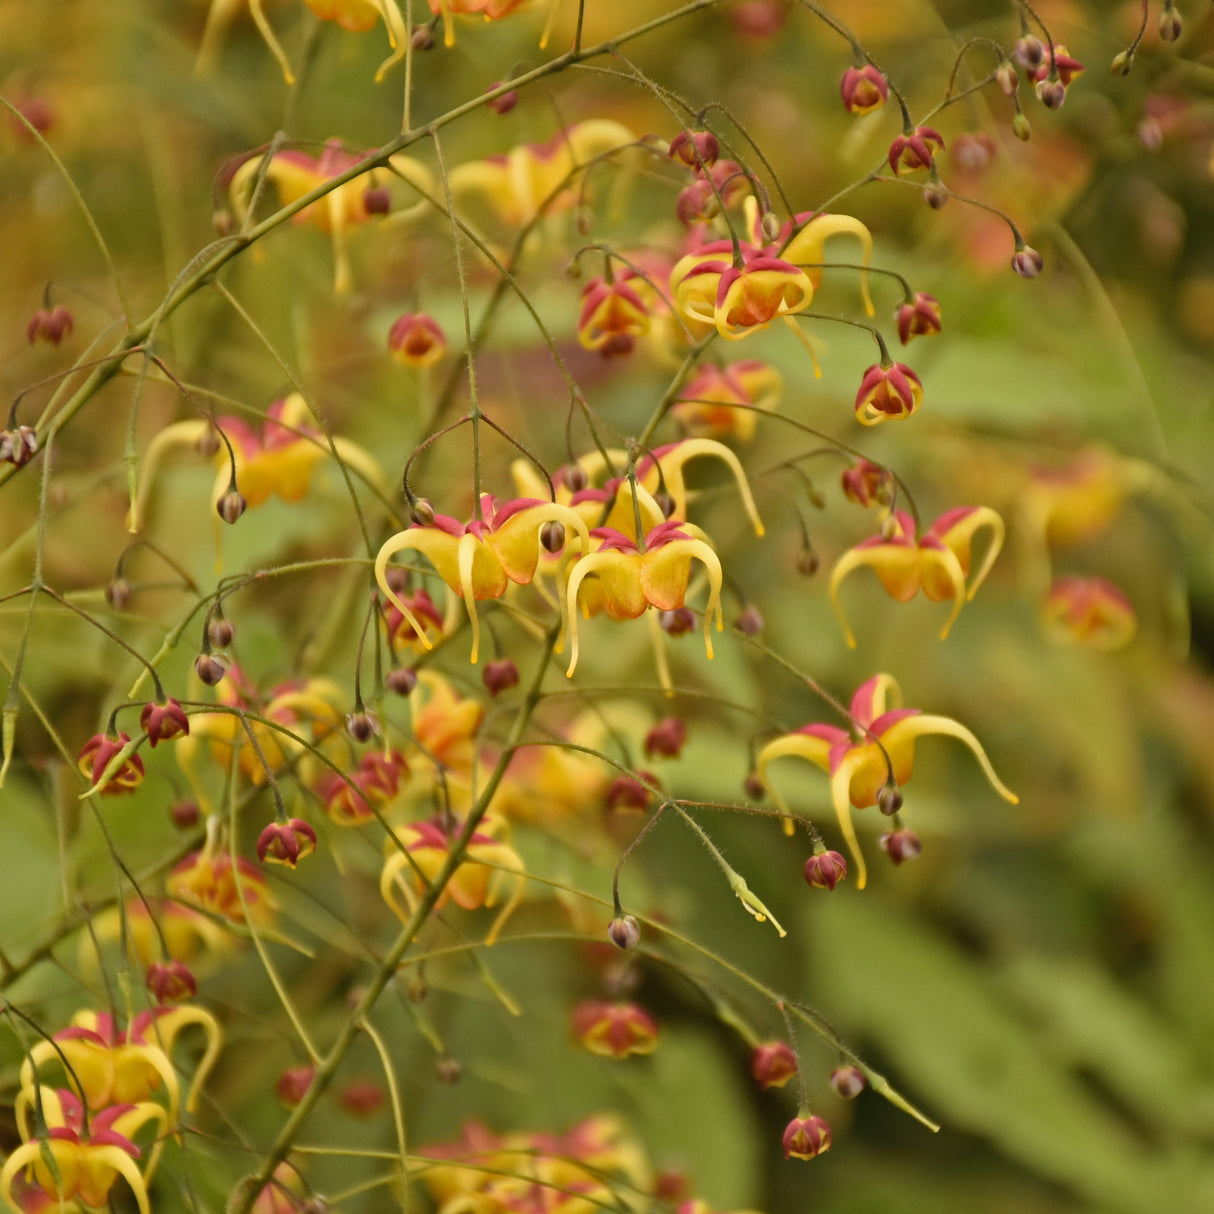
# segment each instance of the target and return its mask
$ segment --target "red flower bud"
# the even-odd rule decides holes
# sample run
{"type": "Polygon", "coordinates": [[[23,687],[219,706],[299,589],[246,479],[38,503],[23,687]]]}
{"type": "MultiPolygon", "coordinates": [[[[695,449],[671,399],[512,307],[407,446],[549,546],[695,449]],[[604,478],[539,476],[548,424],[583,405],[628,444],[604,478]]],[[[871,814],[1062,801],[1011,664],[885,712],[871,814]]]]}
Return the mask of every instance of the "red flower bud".
{"type": "MultiPolygon", "coordinates": [[[[647,811],[650,806],[650,793],[637,778],[621,774],[610,783],[605,794],[606,808],[613,811],[647,811]]],[[[641,771],[637,775],[650,784],[657,786],[659,782],[652,773],[641,771]]]]}
{"type": "Polygon", "coordinates": [[[644,753],[650,758],[657,756],[669,758],[677,758],[686,742],[687,730],[686,723],[679,718],[664,718],[648,732],[644,741],[644,753]]]}
{"type": "Polygon", "coordinates": [[[63,306],[58,306],[52,309],[41,308],[36,311],[27,326],[27,334],[30,345],[40,340],[56,346],[73,330],[74,321],[71,312],[63,306]]]}
{"type": "Polygon", "coordinates": [[[1039,275],[1043,267],[1043,259],[1040,253],[1026,245],[1021,245],[1015,252],[1011,262],[1012,269],[1020,276],[1027,279],[1032,279],[1039,275]]]}
{"type": "Polygon", "coordinates": [[[375,713],[364,711],[348,714],[346,720],[346,729],[350,737],[360,743],[367,743],[379,730],[379,722],[375,713]]]}
{"type": "Polygon", "coordinates": [[[163,704],[149,703],[143,708],[140,718],[140,726],[147,735],[149,744],[153,748],[161,741],[189,734],[189,721],[180,703],[175,699],[169,698],[163,704]]]}
{"type": "Polygon", "coordinates": [[[676,609],[662,611],[659,616],[659,623],[664,632],[673,637],[678,637],[688,634],[696,628],[696,618],[694,612],[684,606],[676,609]]]}
{"type": "Polygon", "coordinates": [[[315,1077],[315,1067],[306,1065],[288,1068],[282,1072],[276,1084],[275,1090],[279,1101],[289,1108],[293,1108],[301,1102],[315,1077]]]}
{"type": "Polygon", "coordinates": [[[887,854],[895,865],[900,865],[905,862],[917,859],[922,852],[922,844],[916,833],[905,827],[881,835],[879,839],[880,846],[887,854]]]}
{"type": "Polygon", "coordinates": [[[402,696],[409,696],[417,686],[417,676],[413,670],[404,667],[394,669],[388,673],[385,679],[387,687],[396,694],[402,696]]]}
{"type": "Polygon", "coordinates": [[[194,998],[197,993],[197,984],[194,975],[183,963],[173,960],[166,964],[154,963],[148,967],[145,982],[147,988],[160,1003],[182,1002],[194,998]]]}
{"type": "Polygon", "coordinates": [[[929,336],[937,334],[941,331],[941,318],[939,302],[932,296],[924,292],[917,292],[911,302],[905,302],[897,309],[896,318],[900,341],[905,345],[915,336],[929,336]]]}
{"type": "Polygon", "coordinates": [[[854,115],[863,115],[881,108],[887,101],[889,90],[888,82],[878,69],[871,64],[859,68],[851,67],[843,74],[840,90],[845,108],[854,115]]]}
{"type": "Polygon", "coordinates": [[[861,457],[857,462],[842,473],[841,481],[844,494],[850,501],[865,507],[875,504],[890,505],[895,479],[890,471],[861,457]]]}
{"type": "MultiPolygon", "coordinates": [[[[124,730],[115,739],[103,734],[95,734],[82,748],[77,759],[78,769],[96,785],[111,762],[132,740],[124,730]]],[[[101,795],[114,795],[133,791],[144,779],[144,767],[139,755],[132,752],[99,790],[101,795]]]]}
{"type": "Polygon", "coordinates": [[[391,193],[385,186],[368,187],[363,193],[362,202],[364,211],[369,215],[387,215],[391,209],[391,193]]]}
{"type": "Polygon", "coordinates": [[[932,128],[920,126],[897,137],[890,146],[888,160],[891,170],[898,175],[932,167],[935,152],[942,149],[945,145],[943,137],[932,128]]]}
{"type": "Polygon", "coordinates": [[[782,1041],[761,1043],[753,1049],[751,1056],[751,1070],[753,1077],[763,1090],[781,1087],[798,1074],[797,1058],[790,1045],[782,1041]]]}
{"type": "Polygon", "coordinates": [[[491,696],[495,696],[518,685],[520,678],[519,671],[515,663],[509,659],[499,659],[486,664],[483,674],[484,684],[491,696]]]}
{"type": "Polygon", "coordinates": [[[621,1059],[634,1054],[644,1055],[653,1052],[658,1043],[658,1026],[652,1017],[635,1003],[587,1000],[574,1007],[572,1018],[575,1036],[590,1052],[603,1056],[621,1059]]]}
{"type": "Polygon", "coordinates": [[[689,167],[696,169],[711,168],[719,159],[719,143],[711,131],[700,131],[694,132],[682,131],[670,142],[668,156],[672,159],[677,158],[689,167]]]}
{"type": "Polygon", "coordinates": [[[191,829],[199,822],[201,815],[200,807],[195,803],[189,801],[175,802],[168,811],[171,820],[176,828],[183,831],[191,829]]]}
{"type": "Polygon", "coordinates": [[[339,1099],[342,1108],[351,1115],[360,1119],[373,1117],[379,1110],[385,1099],[384,1090],[379,1084],[371,1080],[355,1080],[346,1085],[340,1094],[339,1099]]]}
{"type": "Polygon", "coordinates": [[[847,863],[843,856],[835,851],[823,851],[814,854],[807,860],[804,870],[805,881],[813,888],[833,890],[839,882],[847,877],[847,863]]]}
{"type": "Polygon", "coordinates": [[[830,1085],[837,1095],[846,1100],[854,1099],[865,1087],[867,1082],[863,1073],[856,1066],[850,1065],[836,1068],[832,1072],[829,1079],[830,1085]]]}
{"type": "Polygon", "coordinates": [[[636,946],[639,942],[641,934],[640,928],[635,917],[628,915],[614,917],[609,925],[608,936],[612,943],[622,950],[627,950],[636,946]]]}
{"type": "Polygon", "coordinates": [[[299,860],[311,854],[317,847],[317,837],[313,828],[302,819],[292,818],[285,822],[273,822],[262,831],[257,844],[257,856],[263,862],[278,863],[294,869],[299,860]]]}
{"type": "Polygon", "coordinates": [[[785,1129],[782,1140],[785,1158],[812,1159],[830,1149],[831,1143],[831,1130],[825,1120],[817,1116],[794,1118],[785,1129]]]}

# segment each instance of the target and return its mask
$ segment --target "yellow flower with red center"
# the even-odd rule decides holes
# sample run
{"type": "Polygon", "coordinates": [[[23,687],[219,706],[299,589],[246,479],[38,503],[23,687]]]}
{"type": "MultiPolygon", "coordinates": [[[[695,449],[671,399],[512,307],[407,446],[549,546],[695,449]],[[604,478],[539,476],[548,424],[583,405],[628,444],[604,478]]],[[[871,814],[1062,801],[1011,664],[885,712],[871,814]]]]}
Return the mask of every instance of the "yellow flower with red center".
{"type": "Polygon", "coordinates": [[[651,326],[650,309],[654,290],[629,269],[611,278],[599,276],[591,280],[582,291],[582,308],[578,324],[578,340],[584,348],[598,351],[607,356],[631,353],[637,338],[649,332],[651,326]]]}
{"type": "Polygon", "coordinates": [[[1051,587],[1041,610],[1042,626],[1047,635],[1060,643],[1075,644],[1103,651],[1113,651],[1124,647],[1133,639],[1137,624],[1135,612],[1129,600],[1118,587],[1103,578],[1068,576],[1057,579],[1051,587]]]}
{"type": "Polygon", "coordinates": [[[621,1059],[634,1055],[645,1055],[653,1052],[659,1044],[659,1032],[657,1022],[642,1007],[631,1002],[600,1000],[586,1000],[574,1007],[572,1018],[574,1034],[582,1045],[593,1054],[621,1059]]]}
{"type": "Polygon", "coordinates": [[[215,846],[218,838],[212,838],[203,850],[191,853],[181,860],[168,875],[165,888],[169,896],[240,925],[249,922],[260,928],[269,927],[276,911],[265,878],[257,867],[242,857],[234,857],[215,846]]]}
{"type": "MultiPolygon", "coordinates": [[[[495,907],[506,881],[513,880],[513,890],[484,940],[491,946],[521,899],[525,885],[523,862],[515,850],[494,836],[506,828],[501,821],[486,816],[472,834],[463,857],[434,906],[438,910],[450,900],[465,910],[495,907]]],[[[406,923],[425,893],[449,859],[451,845],[460,834],[462,823],[439,816],[401,827],[385,843],[386,861],[381,871],[380,888],[384,901],[406,923]]]]}
{"type": "Polygon", "coordinates": [[[482,516],[465,524],[448,516],[436,514],[432,523],[414,524],[390,538],[380,549],[375,562],[375,577],[380,587],[428,649],[433,645],[403,598],[392,589],[387,576],[388,561],[399,552],[413,549],[426,557],[449,588],[464,599],[472,628],[471,662],[477,663],[480,633],[476,602],[501,597],[512,583],[527,585],[534,577],[544,546],[545,525],[558,523],[578,536],[583,554],[591,547],[586,525],[575,511],[559,503],[520,498],[499,504],[490,494],[481,496],[482,516]]]}
{"type": "Polygon", "coordinates": [[[76,1202],[88,1208],[108,1207],[114,1184],[121,1175],[131,1189],[141,1214],[149,1214],[147,1189],[162,1147],[159,1138],[151,1150],[141,1172],[138,1162],[143,1154],[132,1140],[148,1124],[156,1122],[162,1135],[167,1128],[165,1110],[153,1102],[115,1104],[86,1119],[83,1103],[69,1090],[40,1087],[36,1090],[24,1089],[18,1094],[15,1109],[22,1144],[9,1155],[0,1173],[0,1198],[17,1214],[23,1214],[23,1207],[14,1199],[14,1184],[20,1173],[54,1202],[60,1214],[80,1209],[76,1202]],[[31,1123],[31,1110],[39,1110],[46,1127],[46,1137],[40,1137],[31,1123]]]}
{"type": "Polygon", "coordinates": [[[992,786],[1006,800],[1015,805],[1019,799],[1001,783],[976,737],[956,720],[900,707],[900,692],[893,677],[885,674],[872,677],[857,690],[849,707],[853,733],[833,725],[818,723],[808,724],[767,744],[759,753],[755,772],[791,825],[791,812],[767,779],[767,770],[772,761],[790,755],[809,761],[829,774],[833,806],[842,832],[856,862],[858,888],[866,884],[866,867],[851,818],[851,808],[863,809],[876,804],[883,789],[891,782],[899,788],[911,778],[914,760],[914,742],[928,733],[956,737],[972,750],[992,786]]]}
{"type": "Polygon", "coordinates": [[[421,758],[425,760],[427,768],[437,765],[444,771],[463,777],[471,773],[476,761],[475,738],[484,717],[484,706],[480,699],[460,696],[446,678],[430,669],[418,672],[418,684],[409,701],[413,712],[412,726],[414,739],[421,758]]]}
{"type": "MultiPolygon", "coordinates": [[[[291,221],[296,224],[310,223],[333,240],[335,259],[335,289],[340,295],[349,291],[351,280],[345,237],[348,227],[390,215],[395,223],[407,222],[423,213],[429,205],[425,196],[434,194],[434,177],[421,162],[397,153],[384,165],[371,168],[340,185],[334,185],[319,199],[295,213],[291,221]],[[392,190],[404,182],[423,197],[397,209],[393,207],[392,190]]],[[[318,157],[294,148],[284,148],[269,156],[253,153],[234,172],[228,189],[232,208],[238,220],[243,221],[252,202],[255,186],[263,179],[274,186],[281,206],[290,205],[352,170],[373,152],[347,150],[338,139],[329,139],[318,157]]]]}
{"type": "Polygon", "coordinates": [[[903,363],[878,363],[867,368],[857,393],[854,406],[857,419],[864,425],[873,426],[886,421],[910,417],[920,408],[924,392],[922,383],[914,371],[903,363]]]}
{"type": "Polygon", "coordinates": [[[671,411],[690,434],[699,437],[721,438],[729,436],[745,442],[753,437],[757,419],[753,409],[773,409],[777,407],[783,386],[782,376],[774,367],[759,360],[745,359],[723,365],[709,364],[701,368],[680,391],[671,411]]]}
{"type": "Polygon", "coordinates": [[[407,313],[399,317],[392,325],[389,333],[388,344],[392,356],[404,366],[423,368],[431,366],[441,360],[447,349],[446,335],[435,319],[427,313],[407,313]]]}
{"type": "Polygon", "coordinates": [[[724,627],[719,601],[723,578],[720,560],[697,527],[685,522],[667,521],[647,532],[643,544],[610,527],[597,528],[589,534],[596,543],[595,550],[577,560],[569,569],[565,593],[570,637],[570,659],[567,674],[572,676],[580,654],[577,621],[579,609],[585,618],[602,611],[614,620],[636,619],[652,606],[661,612],[683,607],[694,559],[702,562],[708,574],[710,591],[704,614],[704,638],[708,658],[713,657],[711,631],[714,618],[719,631],[724,627]]]}
{"type": "Polygon", "coordinates": [[[987,576],[1002,547],[1005,530],[1001,517],[989,507],[958,507],[941,515],[921,538],[917,539],[914,521],[905,511],[894,511],[883,523],[882,533],[855,546],[836,563],[829,585],[830,597],[844,629],[847,644],[854,649],[856,642],[839,600],[839,586],[854,570],[867,566],[874,570],[886,591],[898,602],[909,602],[920,590],[933,602],[953,600],[954,606],[939,635],[945,639],[965,602],[972,599],[987,576]],[[990,530],[990,541],[978,571],[971,575],[972,543],[977,532],[984,528],[990,530]]]}

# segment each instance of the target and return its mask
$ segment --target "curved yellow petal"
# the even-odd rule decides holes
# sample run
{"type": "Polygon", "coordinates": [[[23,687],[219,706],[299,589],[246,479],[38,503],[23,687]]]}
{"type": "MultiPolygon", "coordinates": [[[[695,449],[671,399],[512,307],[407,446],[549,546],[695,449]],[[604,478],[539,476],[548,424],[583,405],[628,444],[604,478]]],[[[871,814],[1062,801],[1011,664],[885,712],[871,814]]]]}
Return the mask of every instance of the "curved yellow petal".
{"type": "MultiPolygon", "coordinates": [[[[195,446],[210,430],[210,423],[203,420],[189,420],[170,424],[158,432],[149,444],[140,462],[138,483],[131,495],[131,501],[127,517],[127,530],[132,533],[138,533],[143,530],[147,504],[155,472],[162,458],[173,447],[195,446]]],[[[226,476],[220,494],[226,489],[226,476]]]]}
{"type": "Polygon", "coordinates": [[[830,599],[843,628],[848,648],[856,648],[856,640],[843,609],[839,595],[839,586],[852,572],[865,566],[872,566],[885,588],[897,601],[909,601],[919,591],[920,553],[916,546],[910,545],[876,544],[865,547],[852,548],[837,561],[832,572],[828,589],[830,599]]]}
{"type": "Polygon", "coordinates": [[[433,645],[422,626],[413,614],[406,603],[392,590],[386,579],[386,571],[388,563],[392,556],[399,552],[417,548],[414,539],[414,529],[407,529],[396,534],[383,544],[377,555],[374,567],[374,574],[377,584],[388,599],[402,614],[426,649],[432,649],[433,645]]]}
{"type": "Polygon", "coordinates": [[[951,736],[963,742],[974,754],[989,782],[998,794],[1011,804],[1018,804],[1019,798],[1004,785],[995,772],[983,748],[973,733],[958,722],[950,718],[925,714],[917,714],[898,721],[883,734],[881,740],[891,752],[896,748],[909,744],[917,737],[929,734],[937,734],[951,736]]]}
{"type": "MultiPolygon", "coordinates": [[[[862,249],[861,293],[866,313],[870,317],[875,314],[867,281],[867,267],[870,263],[872,250],[872,237],[866,226],[854,217],[836,214],[820,214],[809,220],[789,241],[779,253],[781,259],[797,265],[815,265],[824,262],[824,244],[830,237],[843,234],[854,235],[860,240],[862,249]]],[[[822,274],[821,268],[806,271],[815,287],[819,284],[822,274]]]]}
{"type": "Polygon", "coordinates": [[[465,533],[458,541],[457,556],[460,587],[469,618],[472,635],[472,646],[470,656],[470,664],[477,665],[480,639],[479,618],[477,613],[474,580],[474,568],[478,552],[483,546],[483,542],[471,533],[465,533]]]}
{"type": "Polygon", "coordinates": [[[743,467],[735,452],[724,444],[708,438],[690,438],[675,444],[663,452],[646,471],[640,482],[651,494],[656,493],[662,480],[674,501],[678,518],[685,518],[688,500],[684,471],[684,467],[689,460],[702,456],[712,456],[721,460],[733,474],[746,511],[757,536],[765,534],[743,467]]]}
{"type": "Polygon", "coordinates": [[[856,864],[856,884],[858,889],[865,888],[867,877],[867,867],[855,830],[851,815],[850,786],[853,773],[869,759],[872,747],[860,747],[845,755],[831,779],[832,801],[841,831],[856,864]]]}

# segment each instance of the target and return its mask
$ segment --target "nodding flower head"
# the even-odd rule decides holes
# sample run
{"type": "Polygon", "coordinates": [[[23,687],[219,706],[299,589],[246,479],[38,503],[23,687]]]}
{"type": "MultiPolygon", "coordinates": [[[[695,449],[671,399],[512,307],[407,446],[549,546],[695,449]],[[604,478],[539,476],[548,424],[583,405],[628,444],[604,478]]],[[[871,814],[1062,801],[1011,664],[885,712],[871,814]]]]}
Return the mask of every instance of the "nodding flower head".
{"type": "Polygon", "coordinates": [[[782,1087],[799,1072],[796,1055],[791,1046],[783,1041],[772,1041],[759,1044],[753,1048],[751,1056],[751,1071],[754,1078],[763,1090],[782,1087]]]}
{"type": "Polygon", "coordinates": [[[264,828],[259,837],[256,850],[259,860],[282,865],[294,869],[299,861],[315,851],[317,844],[316,831],[306,822],[297,818],[292,818],[287,821],[271,823],[264,828]]]}
{"type": "Polygon", "coordinates": [[[408,767],[404,757],[394,750],[383,753],[371,751],[361,756],[356,769],[344,776],[334,771],[326,771],[316,789],[330,819],[338,825],[358,825],[373,818],[375,809],[381,810],[395,799],[408,775],[408,767]]]}
{"type": "Polygon", "coordinates": [[[1041,610],[1041,620],[1044,631],[1052,639],[1061,643],[1083,646],[1108,652],[1122,648],[1133,639],[1137,623],[1134,609],[1123,591],[1107,580],[1096,577],[1065,576],[1056,580],[1051,587],[1041,610]]]}
{"type": "Polygon", "coordinates": [[[619,1059],[652,1053],[657,1047],[659,1039],[658,1025],[651,1015],[635,1003],[600,1000],[586,1000],[574,1007],[572,1018],[574,1035],[583,1046],[594,1054],[619,1059]]]}
{"type": "Polygon", "coordinates": [[[650,310],[654,293],[645,281],[628,269],[609,280],[601,276],[594,278],[583,288],[581,313],[578,324],[578,340],[584,348],[597,351],[606,357],[630,353],[637,338],[648,333],[651,325],[650,310]]]}
{"type": "Polygon", "coordinates": [[[905,302],[897,309],[896,320],[900,341],[905,346],[914,336],[932,336],[940,333],[942,325],[940,304],[935,297],[925,292],[917,292],[911,301],[905,302]]]}
{"type": "Polygon", "coordinates": [[[944,138],[935,129],[924,126],[919,126],[907,131],[895,138],[889,149],[888,162],[892,171],[899,176],[922,169],[930,169],[933,165],[935,153],[945,147],[944,138]]]}
{"type": "Polygon", "coordinates": [[[677,159],[689,167],[695,169],[708,169],[717,163],[719,156],[719,147],[718,140],[712,132],[707,130],[692,132],[683,130],[669,143],[668,156],[672,159],[677,159]]]}
{"type": "Polygon", "coordinates": [[[892,420],[908,418],[918,411],[924,395],[923,385],[914,371],[903,363],[882,364],[878,363],[866,369],[856,396],[854,407],[857,419],[864,425],[873,426],[892,420]]]}
{"type": "Polygon", "coordinates": [[[114,770],[110,771],[110,767],[131,744],[131,737],[124,731],[113,737],[103,734],[96,734],[85,743],[77,758],[78,769],[90,780],[92,785],[103,796],[132,792],[144,780],[144,763],[134,751],[125,754],[114,770]]]}
{"type": "Polygon", "coordinates": [[[813,1159],[831,1148],[831,1130],[829,1124],[819,1116],[797,1116],[787,1126],[784,1132],[782,1142],[786,1159],[795,1158],[805,1160],[813,1159]]]}
{"type": "Polygon", "coordinates": [[[880,534],[853,547],[837,562],[831,576],[829,592],[850,648],[857,643],[842,609],[838,591],[842,583],[852,572],[867,565],[874,570],[887,593],[898,602],[909,602],[921,589],[927,598],[936,602],[953,600],[954,606],[939,635],[944,640],[966,601],[971,601],[987,576],[1002,547],[1005,530],[1001,517],[989,507],[958,507],[940,516],[921,538],[917,539],[913,519],[904,511],[894,511],[884,522],[880,534]],[[978,571],[971,575],[972,547],[977,532],[989,529],[990,540],[978,571]]]}
{"type": "Polygon", "coordinates": [[[189,720],[178,700],[170,698],[163,703],[152,702],[144,706],[140,718],[140,725],[148,737],[149,746],[154,748],[158,742],[189,734],[189,720]]]}
{"type": "Polygon", "coordinates": [[[849,716],[854,733],[837,726],[820,723],[808,724],[767,744],[758,755],[757,772],[783,814],[790,812],[766,778],[767,767],[776,759],[792,755],[806,760],[829,773],[833,807],[857,867],[857,886],[862,889],[866,882],[866,868],[851,818],[852,807],[861,809],[877,804],[891,779],[901,789],[913,773],[915,740],[924,735],[939,734],[957,738],[972,750],[993,788],[1006,800],[1015,805],[1019,799],[1000,782],[978,740],[966,727],[951,719],[900,707],[900,691],[892,677],[884,674],[872,677],[859,688],[852,699],[849,716]]]}
{"type": "Polygon", "coordinates": [[[393,324],[389,332],[388,346],[393,358],[404,366],[422,368],[431,366],[441,360],[447,349],[446,335],[435,319],[427,313],[408,313],[400,316],[393,324]]]}
{"type": "Polygon", "coordinates": [[[883,107],[888,99],[889,85],[883,74],[871,64],[866,64],[862,67],[851,67],[843,75],[840,87],[843,104],[848,111],[855,115],[864,115],[883,107]]]}
{"type": "Polygon", "coordinates": [[[783,387],[782,375],[773,366],[759,360],[743,359],[722,365],[705,364],[682,388],[672,411],[686,431],[693,437],[723,438],[730,437],[745,443],[753,437],[757,420],[754,409],[774,410],[778,405],[783,387]]]}
{"type": "Polygon", "coordinates": [[[27,326],[28,341],[31,345],[38,340],[57,346],[72,331],[74,324],[72,313],[66,308],[60,305],[53,308],[41,308],[36,311],[27,326]]]}

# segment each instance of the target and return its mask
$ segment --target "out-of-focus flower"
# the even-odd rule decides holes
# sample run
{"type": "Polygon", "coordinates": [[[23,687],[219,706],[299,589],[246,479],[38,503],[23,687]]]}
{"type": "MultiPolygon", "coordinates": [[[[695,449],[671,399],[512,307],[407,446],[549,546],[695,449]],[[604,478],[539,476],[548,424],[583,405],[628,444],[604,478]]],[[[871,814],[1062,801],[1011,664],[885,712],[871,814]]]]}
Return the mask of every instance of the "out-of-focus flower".
{"type": "Polygon", "coordinates": [[[636,338],[648,333],[650,328],[650,304],[653,292],[643,280],[628,269],[609,279],[600,276],[593,279],[583,288],[581,313],[578,324],[578,340],[584,348],[598,351],[606,356],[630,353],[634,346],[636,338]]]}
{"type": "Polygon", "coordinates": [[[455,44],[453,15],[481,16],[485,21],[495,21],[510,15],[523,4],[526,0],[426,0],[433,15],[441,15],[444,23],[444,42],[448,47],[455,44]]]}
{"type": "Polygon", "coordinates": [[[256,850],[260,861],[280,864],[294,869],[299,861],[316,851],[317,837],[314,829],[302,819],[292,818],[287,821],[271,823],[264,828],[259,837],[256,850]]]}
{"type": "Polygon", "coordinates": [[[447,340],[445,334],[433,317],[425,313],[407,313],[396,319],[389,332],[388,345],[393,358],[404,366],[419,368],[431,366],[441,360],[447,349],[447,340]]]}
{"type": "Polygon", "coordinates": [[[251,921],[260,928],[269,926],[276,912],[264,877],[254,864],[242,857],[233,858],[226,852],[209,845],[206,850],[191,853],[176,865],[167,878],[166,889],[170,896],[238,924],[251,921]]]}
{"type": "Polygon", "coordinates": [[[39,340],[56,346],[72,331],[74,324],[72,313],[65,307],[61,305],[53,308],[39,308],[28,323],[27,334],[30,345],[39,340]]]}
{"type": "Polygon", "coordinates": [[[603,1056],[621,1059],[634,1055],[647,1055],[657,1048],[659,1037],[657,1022],[644,1009],[632,1002],[597,1000],[586,1000],[574,1007],[572,1018],[574,1034],[580,1043],[591,1052],[603,1056]]]}
{"type": "Polygon", "coordinates": [[[831,1088],[843,1099],[850,1100],[855,1098],[867,1085],[867,1081],[862,1071],[854,1065],[848,1065],[835,1068],[831,1073],[829,1080],[831,1088]]]}
{"type": "Polygon", "coordinates": [[[783,1041],[764,1042],[754,1047],[751,1056],[751,1070],[753,1077],[763,1090],[782,1087],[799,1072],[796,1055],[791,1046],[783,1041]]]}
{"type": "Polygon", "coordinates": [[[683,387],[671,411],[692,436],[716,438],[732,437],[740,441],[747,441],[753,436],[757,419],[753,409],[776,409],[783,387],[783,378],[773,366],[759,360],[747,359],[721,365],[705,364],[683,387]]]}
{"type": "MultiPolygon", "coordinates": [[[[449,899],[466,910],[495,907],[505,881],[512,879],[514,888],[486,937],[485,944],[493,945],[503,926],[520,901],[525,887],[523,862],[515,850],[494,836],[506,827],[499,820],[485,818],[471,837],[463,857],[435,905],[440,909],[449,899]]],[[[460,833],[461,823],[437,817],[398,828],[395,839],[386,840],[386,857],[379,884],[383,898],[402,921],[406,923],[433,881],[449,859],[451,846],[460,833]]]]}
{"type": "Polygon", "coordinates": [[[882,674],[869,679],[856,692],[849,707],[854,734],[836,726],[814,722],[769,743],[760,751],[755,769],[783,814],[792,815],[766,777],[768,765],[778,758],[796,755],[829,773],[833,805],[843,834],[857,865],[857,886],[863,888],[866,882],[866,868],[851,818],[851,807],[860,809],[877,804],[880,794],[891,782],[900,788],[910,779],[913,771],[915,741],[923,735],[938,734],[955,737],[971,749],[992,786],[1006,800],[1014,805],[1019,799],[999,780],[978,740],[967,728],[952,719],[899,707],[900,693],[893,676],[882,674]]]}
{"type": "Polygon", "coordinates": [[[836,851],[823,849],[816,852],[808,859],[804,868],[805,881],[813,888],[833,890],[840,881],[847,877],[847,865],[845,859],[836,851]]]}
{"type": "Polygon", "coordinates": [[[927,598],[937,602],[952,599],[955,604],[939,635],[945,639],[965,602],[972,599],[987,576],[1002,547],[1005,529],[1001,517],[989,507],[959,507],[942,514],[917,541],[913,519],[904,511],[894,511],[884,522],[881,534],[862,542],[841,557],[832,572],[829,593],[843,627],[848,646],[855,648],[856,640],[840,604],[839,587],[852,572],[866,565],[874,569],[886,591],[898,602],[909,602],[921,589],[927,598]],[[981,565],[971,577],[972,544],[977,531],[988,527],[991,537],[981,565]]]}
{"type": "Polygon", "coordinates": [[[841,81],[840,90],[845,108],[854,115],[863,115],[882,108],[888,99],[889,85],[883,74],[870,63],[860,67],[850,67],[844,74],[841,81]]]}
{"type": "Polygon", "coordinates": [[[338,825],[357,825],[373,819],[372,807],[381,810],[397,796],[402,783],[408,776],[408,767],[404,757],[394,750],[383,753],[372,751],[361,756],[356,769],[343,776],[331,770],[325,772],[316,790],[330,819],[338,825]]]}
{"type": "Polygon", "coordinates": [[[1105,651],[1113,651],[1124,647],[1132,640],[1136,630],[1136,615],[1128,597],[1116,586],[1103,578],[1068,576],[1057,579],[1051,587],[1041,610],[1042,627],[1048,636],[1061,643],[1074,644],[1105,651]]]}
{"type": "Polygon", "coordinates": [[[850,501],[865,507],[875,505],[887,506],[891,503],[895,486],[895,480],[891,470],[860,457],[841,474],[841,483],[844,494],[850,501]]]}

